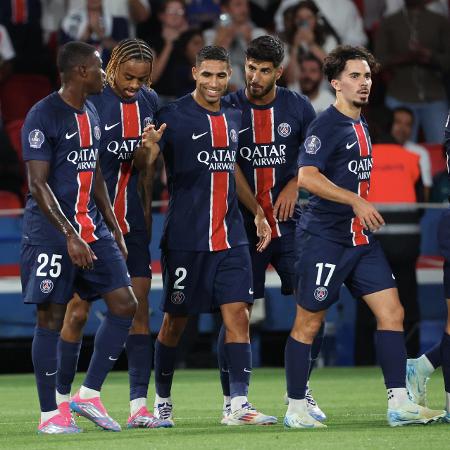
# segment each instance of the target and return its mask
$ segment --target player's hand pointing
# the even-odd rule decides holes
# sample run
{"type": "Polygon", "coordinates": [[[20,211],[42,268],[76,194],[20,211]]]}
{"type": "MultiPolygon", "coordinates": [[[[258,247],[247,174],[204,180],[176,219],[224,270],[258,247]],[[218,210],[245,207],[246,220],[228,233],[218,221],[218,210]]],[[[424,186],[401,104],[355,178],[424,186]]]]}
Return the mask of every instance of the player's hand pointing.
{"type": "Polygon", "coordinates": [[[166,124],[164,123],[158,128],[160,129],[156,129],[155,125],[151,124],[144,128],[144,130],[142,136],[142,145],[147,148],[151,148],[151,145],[159,142],[166,128],[166,124]]]}
{"type": "Polygon", "coordinates": [[[92,269],[94,260],[98,260],[95,254],[87,243],[83,240],[76,234],[74,234],[67,237],[67,245],[68,253],[70,257],[73,264],[83,269],[92,269]]]}
{"type": "Polygon", "coordinates": [[[255,217],[255,222],[257,233],[259,240],[256,247],[258,252],[261,252],[265,250],[269,244],[271,240],[271,228],[264,215],[262,208],[259,207],[257,213],[255,217]]]}
{"type": "Polygon", "coordinates": [[[373,232],[381,228],[385,223],[383,218],[381,215],[372,204],[361,197],[357,196],[354,203],[352,204],[353,210],[355,214],[359,219],[364,229],[368,229],[373,232]]]}
{"type": "Polygon", "coordinates": [[[280,221],[286,221],[293,216],[298,197],[298,191],[296,178],[292,181],[287,183],[280,193],[275,203],[273,213],[274,217],[280,221]]]}

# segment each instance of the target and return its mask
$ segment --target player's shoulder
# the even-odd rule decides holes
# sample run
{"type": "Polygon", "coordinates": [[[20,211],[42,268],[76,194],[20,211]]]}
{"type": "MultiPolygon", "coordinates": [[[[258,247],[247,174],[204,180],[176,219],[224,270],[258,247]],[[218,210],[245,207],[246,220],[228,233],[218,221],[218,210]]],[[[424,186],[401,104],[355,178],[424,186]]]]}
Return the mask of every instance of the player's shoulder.
{"type": "Polygon", "coordinates": [[[141,100],[143,100],[157,108],[159,101],[159,100],[158,96],[155,90],[147,86],[142,86],[139,92],[140,101],[141,100]]]}
{"type": "Polygon", "coordinates": [[[171,119],[179,114],[182,107],[182,105],[180,105],[179,99],[164,105],[158,109],[157,114],[158,119],[159,117],[159,121],[164,121],[164,122],[171,119]]]}
{"type": "Polygon", "coordinates": [[[235,107],[239,109],[242,109],[244,105],[249,103],[246,98],[244,89],[240,89],[240,90],[233,92],[230,93],[223,97],[222,100],[223,103],[230,104],[235,107]]]}
{"type": "Polygon", "coordinates": [[[292,102],[295,102],[301,105],[309,105],[310,103],[308,97],[303,94],[297,92],[282,86],[277,86],[277,96],[279,96],[280,100],[289,104],[292,104],[292,102]]]}
{"type": "Polygon", "coordinates": [[[56,110],[58,106],[58,102],[57,102],[59,95],[57,92],[54,92],[40,100],[35,104],[31,108],[28,113],[28,116],[32,115],[41,114],[50,114],[56,110]]]}
{"type": "Polygon", "coordinates": [[[331,106],[326,109],[317,115],[315,119],[311,123],[310,127],[322,127],[326,129],[332,129],[337,122],[339,122],[340,117],[335,107],[331,106]]]}

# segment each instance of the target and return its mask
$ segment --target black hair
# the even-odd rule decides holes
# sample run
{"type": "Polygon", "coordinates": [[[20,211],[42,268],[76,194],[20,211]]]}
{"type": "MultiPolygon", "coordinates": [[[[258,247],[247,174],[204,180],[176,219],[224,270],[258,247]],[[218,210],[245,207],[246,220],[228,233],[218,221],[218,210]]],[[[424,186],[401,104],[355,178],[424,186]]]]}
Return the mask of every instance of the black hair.
{"type": "Polygon", "coordinates": [[[208,60],[214,60],[223,61],[230,64],[228,51],[224,48],[219,46],[204,46],[198,53],[196,57],[196,66],[199,66],[203,61],[208,60]]]}
{"type": "Polygon", "coordinates": [[[378,72],[380,65],[369,51],[363,47],[357,47],[346,45],[342,45],[337,47],[325,57],[323,70],[329,81],[338,78],[343,71],[348,60],[365,60],[368,64],[372,73],[378,72]]]}
{"type": "Polygon", "coordinates": [[[310,52],[306,53],[299,53],[298,56],[298,63],[301,64],[306,61],[313,61],[317,63],[321,71],[323,70],[323,62],[313,54],[310,52]]]}
{"type": "Polygon", "coordinates": [[[284,48],[283,44],[279,38],[273,36],[267,35],[258,37],[250,42],[246,51],[246,57],[254,59],[258,61],[267,61],[272,62],[274,67],[278,67],[282,62],[284,58],[284,48]]]}
{"type": "Polygon", "coordinates": [[[84,42],[73,41],[67,43],[60,48],[58,52],[57,59],[57,63],[58,71],[63,74],[67,74],[75,68],[75,67],[86,64],[87,59],[96,51],[96,48],[84,42]]]}
{"type": "Polygon", "coordinates": [[[392,110],[393,119],[397,112],[404,112],[410,115],[414,123],[415,120],[415,116],[413,110],[405,106],[400,106],[393,109],[392,110]]]}

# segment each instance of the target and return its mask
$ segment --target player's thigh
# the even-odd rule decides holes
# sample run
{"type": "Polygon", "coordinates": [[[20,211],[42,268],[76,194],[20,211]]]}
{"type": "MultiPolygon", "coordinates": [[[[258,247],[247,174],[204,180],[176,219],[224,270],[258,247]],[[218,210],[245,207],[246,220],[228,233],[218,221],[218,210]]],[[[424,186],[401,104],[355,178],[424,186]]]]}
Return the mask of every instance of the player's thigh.
{"type": "Polygon", "coordinates": [[[341,286],[351,269],[354,263],[354,259],[352,253],[348,248],[336,243],[321,238],[306,232],[297,234],[295,270],[296,270],[296,285],[295,293],[297,304],[309,311],[314,312],[328,309],[332,304],[338,301],[341,286]]]}
{"type": "Polygon", "coordinates": [[[219,259],[215,273],[213,289],[214,309],[221,308],[223,304],[236,303],[253,304],[253,295],[252,264],[248,246],[244,245],[219,252],[219,259]]]}
{"type": "Polygon", "coordinates": [[[292,295],[295,290],[295,233],[290,233],[272,241],[274,244],[271,260],[272,264],[279,276],[281,281],[281,291],[282,295],[292,295]]]}
{"type": "Polygon", "coordinates": [[[39,245],[29,245],[23,244],[21,248],[20,263],[22,291],[23,299],[25,303],[43,304],[50,303],[66,305],[72,297],[74,289],[73,287],[77,269],[72,263],[65,246],[39,245]]]}
{"type": "Polygon", "coordinates": [[[397,289],[393,287],[362,296],[362,297],[373,313],[377,321],[377,329],[382,330],[403,331],[404,310],[400,302],[397,289]]]}

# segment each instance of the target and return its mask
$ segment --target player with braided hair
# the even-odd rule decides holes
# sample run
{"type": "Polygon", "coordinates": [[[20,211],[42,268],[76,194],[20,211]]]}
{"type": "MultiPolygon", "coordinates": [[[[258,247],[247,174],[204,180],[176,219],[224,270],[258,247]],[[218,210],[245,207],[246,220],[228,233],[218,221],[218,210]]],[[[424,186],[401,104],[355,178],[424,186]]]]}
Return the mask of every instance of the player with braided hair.
{"type": "MultiPolygon", "coordinates": [[[[155,418],[146,407],[147,392],[151,373],[152,345],[149,329],[148,298],[151,282],[151,260],[149,252],[151,201],[151,182],[153,170],[149,155],[141,143],[142,133],[153,121],[158,102],[157,94],[151,89],[151,76],[153,61],[153,54],[148,44],[140,39],[125,39],[114,48],[106,70],[106,86],[102,94],[90,97],[98,112],[101,124],[99,158],[112,206],[128,249],[127,265],[134,293],[138,301],[137,310],[125,345],[128,360],[130,387],[130,416],[126,425],[130,428],[154,428],[172,426],[168,422],[155,418]]],[[[69,408],[104,428],[107,413],[100,400],[99,380],[103,374],[95,373],[86,379],[78,392],[70,399],[70,391],[76,370],[81,344],[83,328],[88,318],[92,299],[75,296],[68,305],[58,349],[57,398],[59,408],[69,414],[69,408]]],[[[100,366],[112,368],[117,358],[112,358],[101,349],[94,347],[94,357],[101,360],[100,366]]]]}

